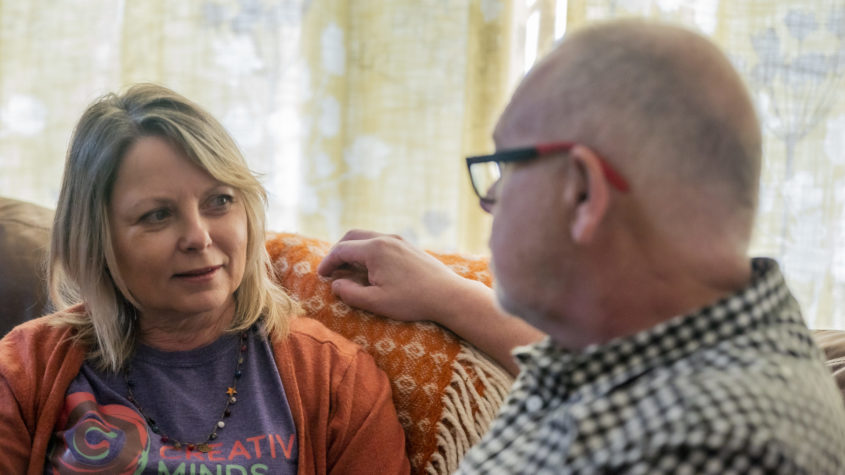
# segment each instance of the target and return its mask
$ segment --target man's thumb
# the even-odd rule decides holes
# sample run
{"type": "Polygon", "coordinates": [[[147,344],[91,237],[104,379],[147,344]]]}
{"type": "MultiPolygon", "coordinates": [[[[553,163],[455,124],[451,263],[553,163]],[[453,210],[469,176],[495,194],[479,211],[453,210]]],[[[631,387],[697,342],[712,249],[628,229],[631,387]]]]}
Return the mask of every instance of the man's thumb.
{"type": "Polygon", "coordinates": [[[373,287],[369,286],[364,286],[353,280],[349,279],[339,278],[332,281],[332,291],[338,298],[349,306],[366,310],[371,310],[368,306],[369,301],[368,296],[373,287]]]}

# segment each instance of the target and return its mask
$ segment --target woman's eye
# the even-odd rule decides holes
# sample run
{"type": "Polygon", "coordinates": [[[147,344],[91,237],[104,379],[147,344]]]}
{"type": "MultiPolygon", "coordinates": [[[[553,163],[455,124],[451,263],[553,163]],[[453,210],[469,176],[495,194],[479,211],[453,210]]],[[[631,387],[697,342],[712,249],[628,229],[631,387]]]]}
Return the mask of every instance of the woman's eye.
{"type": "Polygon", "coordinates": [[[152,224],[159,223],[167,219],[171,214],[169,210],[165,209],[158,209],[145,214],[142,216],[141,221],[152,224]]]}
{"type": "Polygon", "coordinates": [[[213,197],[210,203],[212,209],[223,210],[228,208],[234,201],[233,196],[226,194],[221,194],[213,197]]]}

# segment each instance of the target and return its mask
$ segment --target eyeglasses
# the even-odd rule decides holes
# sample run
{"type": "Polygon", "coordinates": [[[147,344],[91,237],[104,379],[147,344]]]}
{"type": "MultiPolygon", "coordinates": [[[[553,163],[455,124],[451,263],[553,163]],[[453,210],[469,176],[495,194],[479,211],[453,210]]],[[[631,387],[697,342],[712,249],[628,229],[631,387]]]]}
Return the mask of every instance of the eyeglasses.
{"type": "MultiPolygon", "coordinates": [[[[556,142],[521,148],[501,150],[493,154],[468,157],[466,159],[469,174],[474,191],[479,198],[482,206],[487,212],[496,201],[496,189],[500,179],[503,164],[530,160],[544,155],[561,152],[567,152],[577,144],[573,142],[556,142]]],[[[613,187],[622,192],[629,192],[628,182],[606,161],[599,158],[599,162],[606,179],[613,187]]]]}

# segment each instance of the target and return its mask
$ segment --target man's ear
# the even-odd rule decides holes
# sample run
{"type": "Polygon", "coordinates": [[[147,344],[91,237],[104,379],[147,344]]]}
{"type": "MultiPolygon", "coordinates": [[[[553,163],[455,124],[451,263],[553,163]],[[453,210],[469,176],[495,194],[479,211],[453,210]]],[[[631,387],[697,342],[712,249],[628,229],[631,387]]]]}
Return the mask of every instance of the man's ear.
{"type": "Polygon", "coordinates": [[[609,184],[604,177],[600,160],[594,151],[587,147],[581,145],[577,145],[569,151],[572,162],[573,179],[572,184],[574,193],[570,196],[573,201],[574,211],[573,217],[570,227],[571,236],[574,242],[585,244],[590,242],[599,226],[605,218],[609,202],[609,184]]]}

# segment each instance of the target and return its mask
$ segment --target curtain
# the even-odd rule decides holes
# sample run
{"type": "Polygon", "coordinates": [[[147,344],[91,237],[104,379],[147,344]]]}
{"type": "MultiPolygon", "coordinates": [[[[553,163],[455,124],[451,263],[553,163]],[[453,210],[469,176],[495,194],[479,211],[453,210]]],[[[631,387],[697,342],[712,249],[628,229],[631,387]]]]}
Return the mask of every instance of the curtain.
{"type": "Polygon", "coordinates": [[[137,82],[155,82],[169,87],[209,109],[231,132],[270,193],[269,229],[300,232],[325,239],[338,239],[348,227],[371,228],[402,235],[426,247],[484,253],[489,219],[477,208],[461,158],[465,154],[489,150],[492,125],[510,90],[511,2],[504,0],[179,0],[29,0],[25,2],[0,0],[0,189],[3,194],[53,207],[57,196],[66,148],[74,122],[94,98],[137,82]]]}
{"type": "Polygon", "coordinates": [[[271,193],[269,215],[272,228],[295,228],[299,180],[301,126],[298,119],[303,69],[300,48],[301,21],[308,3],[303,0],[174,0],[0,0],[0,194],[53,207],[58,194],[65,156],[72,129],[86,106],[100,96],[138,82],[155,82],[171,88],[208,109],[232,133],[250,163],[271,193]]]}
{"type": "Polygon", "coordinates": [[[462,157],[470,152],[490,149],[490,130],[508,94],[510,2],[478,1],[315,0],[305,20],[303,43],[308,72],[308,97],[304,105],[304,195],[300,211],[302,228],[315,235],[339,237],[348,228],[365,227],[398,234],[428,247],[479,252],[485,248],[489,219],[482,214],[471,190],[462,157]]]}

